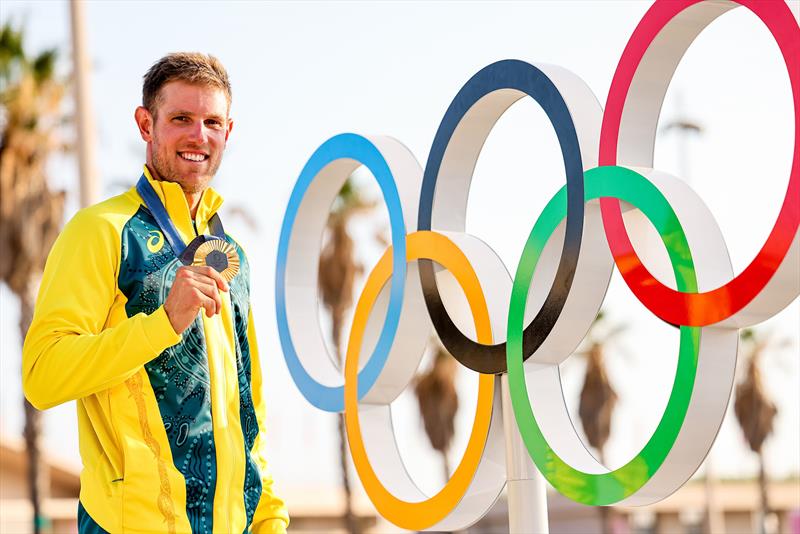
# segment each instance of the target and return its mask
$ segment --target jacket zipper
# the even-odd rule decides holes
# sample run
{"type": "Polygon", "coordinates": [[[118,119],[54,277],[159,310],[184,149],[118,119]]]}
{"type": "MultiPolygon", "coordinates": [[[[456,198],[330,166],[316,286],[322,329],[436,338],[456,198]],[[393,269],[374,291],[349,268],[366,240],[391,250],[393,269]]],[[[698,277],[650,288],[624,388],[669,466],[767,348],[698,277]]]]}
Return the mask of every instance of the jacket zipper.
{"type": "MultiPolygon", "coordinates": [[[[229,421],[227,410],[228,406],[227,400],[228,394],[228,374],[226,370],[227,363],[223,357],[221,364],[221,373],[223,385],[222,414],[226,422],[229,421]]],[[[238,460],[238,456],[234,450],[234,440],[230,437],[230,432],[226,432],[229,451],[231,455],[231,476],[237,472],[238,460]]],[[[230,483],[226,487],[226,500],[228,504],[228,510],[226,514],[227,532],[232,532],[231,528],[232,522],[232,507],[230,506],[231,498],[230,483]]],[[[218,323],[215,326],[217,330],[217,338],[225,339],[224,326],[218,323]]],[[[192,219],[192,226],[194,231],[195,237],[199,235],[196,220],[192,219]]],[[[224,320],[220,314],[220,321],[224,320]]]]}

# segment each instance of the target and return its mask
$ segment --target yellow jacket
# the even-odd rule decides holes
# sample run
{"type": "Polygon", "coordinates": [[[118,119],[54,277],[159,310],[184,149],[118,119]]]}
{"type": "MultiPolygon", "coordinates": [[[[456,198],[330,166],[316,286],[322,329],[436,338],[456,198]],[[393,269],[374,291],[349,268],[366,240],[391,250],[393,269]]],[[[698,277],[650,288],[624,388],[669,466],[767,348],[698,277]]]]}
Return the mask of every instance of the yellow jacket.
{"type": "MultiPolygon", "coordinates": [[[[23,348],[23,384],[26,397],[36,408],[43,409],[77,399],[80,451],[83,463],[80,499],[90,517],[106,531],[140,533],[255,532],[284,532],[289,520],[283,501],[274,495],[264,456],[264,404],[260,366],[249,296],[249,269],[243,250],[228,236],[240,256],[240,271],[230,284],[230,292],[221,292],[222,313],[209,318],[203,312],[181,336],[175,333],[162,306],[180,264],[134,187],[125,193],[78,212],[64,228],[48,257],[31,325],[23,348]]],[[[154,180],[145,172],[186,244],[196,235],[185,196],[178,184],[154,180]]],[[[194,221],[199,233],[208,233],[208,220],[219,208],[223,200],[211,187],[204,192],[194,221]]]]}

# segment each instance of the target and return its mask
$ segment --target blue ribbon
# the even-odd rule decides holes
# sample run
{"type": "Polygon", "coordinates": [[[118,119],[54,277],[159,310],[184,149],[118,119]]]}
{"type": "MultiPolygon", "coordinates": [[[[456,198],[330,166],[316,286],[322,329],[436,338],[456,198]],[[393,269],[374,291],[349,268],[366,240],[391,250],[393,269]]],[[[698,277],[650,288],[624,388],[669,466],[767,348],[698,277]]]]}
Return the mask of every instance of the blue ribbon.
{"type": "MultiPolygon", "coordinates": [[[[182,258],[187,246],[180,236],[163,203],[143,173],[136,185],[136,190],[142,198],[147,208],[162,231],[165,237],[170,244],[175,254],[185,264],[191,263],[194,251],[198,246],[191,246],[196,241],[201,240],[197,245],[208,240],[211,236],[199,236],[195,238],[188,248],[192,249],[192,258],[182,258]]],[[[214,237],[225,240],[225,232],[219,217],[216,213],[209,219],[209,227],[214,237]]]]}

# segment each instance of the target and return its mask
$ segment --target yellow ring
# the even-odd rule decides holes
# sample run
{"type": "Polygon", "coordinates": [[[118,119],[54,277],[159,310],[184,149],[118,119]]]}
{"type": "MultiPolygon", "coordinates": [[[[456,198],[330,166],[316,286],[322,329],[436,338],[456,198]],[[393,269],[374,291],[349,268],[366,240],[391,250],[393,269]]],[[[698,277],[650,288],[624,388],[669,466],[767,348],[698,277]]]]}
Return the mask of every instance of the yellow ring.
{"type": "MultiPolygon", "coordinates": [[[[361,348],[365,326],[375,300],[392,272],[391,246],[383,255],[369,276],[356,306],[346,353],[344,391],[345,420],[349,446],[355,467],[367,494],[381,515],[401,528],[420,530],[433,526],[447,516],[461,500],[473,479],[482,458],[491,420],[494,394],[494,375],[480,374],[479,379],[477,406],[473,426],[465,452],[452,477],[436,495],[422,502],[408,502],[397,498],[385,488],[372,468],[365,449],[358,416],[357,382],[358,378],[358,357],[361,348]]],[[[443,235],[429,231],[418,231],[407,236],[407,260],[428,259],[435,261],[450,271],[464,292],[472,312],[479,343],[492,344],[492,336],[488,310],[478,278],[465,255],[453,242],[443,235]]]]}

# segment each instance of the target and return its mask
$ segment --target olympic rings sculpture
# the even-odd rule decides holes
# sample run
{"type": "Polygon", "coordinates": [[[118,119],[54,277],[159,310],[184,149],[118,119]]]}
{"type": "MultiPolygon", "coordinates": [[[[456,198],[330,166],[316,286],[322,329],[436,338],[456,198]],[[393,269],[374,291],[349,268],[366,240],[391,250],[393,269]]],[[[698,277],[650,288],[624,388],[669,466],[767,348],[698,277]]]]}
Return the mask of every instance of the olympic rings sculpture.
{"type": "Polygon", "coordinates": [[[280,236],[276,274],[276,305],[279,334],[288,368],[301,393],[316,407],[331,412],[344,411],[351,454],[368,496],[382,515],[400,527],[419,530],[452,530],[467,527],[488,511],[506,482],[500,376],[507,372],[508,392],[519,432],[535,465],[558,491],[577,502],[594,505],[655,503],[679,488],[702,463],[723,420],[734,376],[739,328],[769,319],[800,295],[800,46],[800,28],[784,2],[679,0],[655,2],[633,32],[615,72],[604,112],[586,83],[563,68],[506,59],[487,66],[472,77],[453,99],[436,133],[424,172],[405,146],[391,138],[340,134],[323,143],[304,166],[289,201],[280,236]],[[771,30],[785,61],[792,90],[795,124],[795,146],[787,191],[775,224],[761,249],[742,273],[734,276],[724,238],[708,208],[683,181],[651,167],[658,115],[670,80],[679,61],[695,37],[718,16],[740,4],[753,12],[771,30]],[[588,452],[573,427],[562,396],[558,365],[575,351],[599,311],[614,266],[639,300],[659,318],[680,328],[680,345],[675,379],[665,411],[654,433],[635,457],[617,470],[608,470],[588,452]],[[548,203],[531,230],[513,280],[504,264],[489,246],[465,232],[465,214],[472,175],[480,150],[497,120],[514,102],[529,95],[547,113],[562,150],[567,183],[548,203]],[[433,498],[422,494],[403,466],[391,426],[391,404],[414,376],[432,328],[457,361],[480,374],[476,414],[468,445],[451,479],[433,498]],[[388,209],[392,243],[370,274],[355,310],[342,374],[332,363],[316,324],[319,246],[331,203],[348,176],[362,164],[374,174],[388,209]],[[642,225],[646,219],[655,227],[667,251],[670,266],[641,261],[626,230],[642,225]]]}

